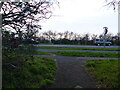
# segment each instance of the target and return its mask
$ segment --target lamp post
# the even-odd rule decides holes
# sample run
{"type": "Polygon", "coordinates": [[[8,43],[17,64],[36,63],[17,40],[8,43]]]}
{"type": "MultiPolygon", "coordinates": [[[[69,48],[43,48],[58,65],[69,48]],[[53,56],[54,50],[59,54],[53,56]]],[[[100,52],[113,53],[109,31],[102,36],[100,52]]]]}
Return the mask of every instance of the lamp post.
{"type": "Polygon", "coordinates": [[[103,35],[104,33],[104,49],[105,47],[106,35],[108,31],[108,27],[103,27],[104,31],[103,35]]]}

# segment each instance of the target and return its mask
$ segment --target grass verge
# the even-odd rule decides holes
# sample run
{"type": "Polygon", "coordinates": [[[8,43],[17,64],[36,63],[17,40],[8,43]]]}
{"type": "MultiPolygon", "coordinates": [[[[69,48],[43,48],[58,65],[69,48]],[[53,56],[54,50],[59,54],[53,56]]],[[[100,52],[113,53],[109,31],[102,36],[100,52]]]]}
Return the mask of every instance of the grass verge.
{"type": "MultiPolygon", "coordinates": [[[[50,55],[50,53],[41,51],[31,50],[26,51],[26,50],[21,51],[25,54],[34,55],[50,55]]],[[[21,52],[20,51],[20,53],[21,53],[21,52]]]]}
{"type": "Polygon", "coordinates": [[[119,57],[119,53],[108,53],[94,52],[86,52],[72,51],[59,51],[55,52],[50,52],[58,55],[67,56],[76,56],[89,57],[113,57],[111,58],[115,57],[118,58],[119,57]]]}
{"type": "Polygon", "coordinates": [[[24,48],[20,49],[10,50],[5,50],[1,51],[5,54],[9,54],[7,53],[11,54],[9,53],[13,54],[17,54],[30,55],[50,55],[50,53],[41,51],[37,51],[34,49],[22,49],[24,48]]]}
{"type": "MultiPolygon", "coordinates": [[[[14,56],[10,58],[13,59],[21,59],[16,61],[20,61],[16,63],[14,63],[6,64],[4,61],[3,68],[3,82],[2,80],[3,84],[3,88],[38,88],[47,87],[47,86],[52,84],[53,82],[54,77],[56,72],[56,62],[52,59],[36,57],[28,57],[24,56],[26,57],[20,56],[14,56]]],[[[5,59],[7,58],[3,58],[3,62],[4,60],[5,59]]]]}
{"type": "Polygon", "coordinates": [[[118,77],[119,79],[120,72],[119,74],[118,64],[118,60],[94,60],[90,61],[86,61],[88,62],[85,64],[88,70],[88,72],[89,70],[97,82],[98,84],[98,86],[99,84],[101,88],[119,88],[120,86],[119,81],[118,77]]]}
{"type": "Polygon", "coordinates": [[[120,51],[120,49],[118,48],[89,48],[79,47],[75,48],[77,47],[37,47],[35,48],[42,49],[58,49],[71,50],[92,50],[105,51],[120,51]]]}

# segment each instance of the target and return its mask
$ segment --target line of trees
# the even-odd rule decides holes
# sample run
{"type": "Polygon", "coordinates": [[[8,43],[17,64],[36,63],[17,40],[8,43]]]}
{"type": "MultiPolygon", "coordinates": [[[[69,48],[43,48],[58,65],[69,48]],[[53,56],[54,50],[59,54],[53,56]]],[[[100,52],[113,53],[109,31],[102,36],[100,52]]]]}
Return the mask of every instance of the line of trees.
{"type": "MultiPolygon", "coordinates": [[[[19,43],[21,43],[22,39],[29,39],[36,37],[36,35],[38,32],[38,31],[42,29],[40,23],[37,22],[44,20],[42,19],[49,19],[52,15],[53,8],[54,4],[58,5],[60,3],[56,1],[58,0],[40,0],[39,2],[32,0],[28,0],[28,2],[1,2],[0,5],[1,10],[0,12],[2,17],[1,18],[2,23],[0,26],[0,28],[2,32],[2,38],[3,44],[2,42],[3,47],[5,45],[9,46],[10,43],[7,42],[11,42],[10,39],[16,36],[18,37],[19,43]]],[[[47,32],[41,33],[41,36],[37,39],[41,39],[38,41],[49,43],[47,42],[58,44],[56,43],[65,44],[69,44],[71,41],[71,44],[92,44],[93,41],[95,37],[99,37],[95,35],[90,36],[89,34],[82,35],[67,31],[62,33],[60,31],[60,33],[49,31],[47,32]]],[[[114,43],[112,44],[119,44],[118,39],[119,41],[119,34],[113,36],[112,33],[110,36],[108,33],[108,39],[114,43]]],[[[119,1],[114,0],[110,2],[106,0],[108,2],[107,6],[112,5],[116,10],[116,5],[117,7],[120,1],[118,0],[119,1]]],[[[99,36],[101,39],[102,37],[102,35],[99,36]]]]}
{"type": "MultiPolygon", "coordinates": [[[[90,35],[89,33],[83,34],[75,33],[70,31],[60,32],[54,32],[50,30],[49,31],[41,33],[40,33],[38,37],[36,37],[36,40],[40,42],[41,43],[46,43],[61,44],[83,44],[88,45],[93,44],[95,39],[102,39],[104,38],[103,34],[98,35],[94,34],[90,35]]],[[[120,33],[118,33],[115,35],[111,34],[113,33],[108,33],[106,36],[106,40],[109,41],[110,41],[115,45],[120,45],[119,41],[120,39],[120,33]]]]}

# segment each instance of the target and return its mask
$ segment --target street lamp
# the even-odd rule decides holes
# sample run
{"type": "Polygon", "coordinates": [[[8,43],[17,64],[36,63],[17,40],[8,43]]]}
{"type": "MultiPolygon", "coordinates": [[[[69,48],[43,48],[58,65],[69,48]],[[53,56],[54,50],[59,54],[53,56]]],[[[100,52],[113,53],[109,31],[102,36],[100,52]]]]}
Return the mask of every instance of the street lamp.
{"type": "Polygon", "coordinates": [[[106,35],[108,31],[108,27],[103,27],[104,31],[103,35],[104,33],[104,49],[105,47],[106,35]]]}

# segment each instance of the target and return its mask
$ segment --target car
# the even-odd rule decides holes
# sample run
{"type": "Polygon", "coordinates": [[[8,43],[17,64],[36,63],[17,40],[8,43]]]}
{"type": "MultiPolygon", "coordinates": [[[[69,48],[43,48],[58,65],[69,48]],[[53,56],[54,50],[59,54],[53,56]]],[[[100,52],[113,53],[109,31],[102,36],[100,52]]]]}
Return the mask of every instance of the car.
{"type": "Polygon", "coordinates": [[[98,46],[106,44],[104,45],[108,46],[111,46],[112,44],[113,43],[102,39],[95,39],[94,44],[98,46]]]}

